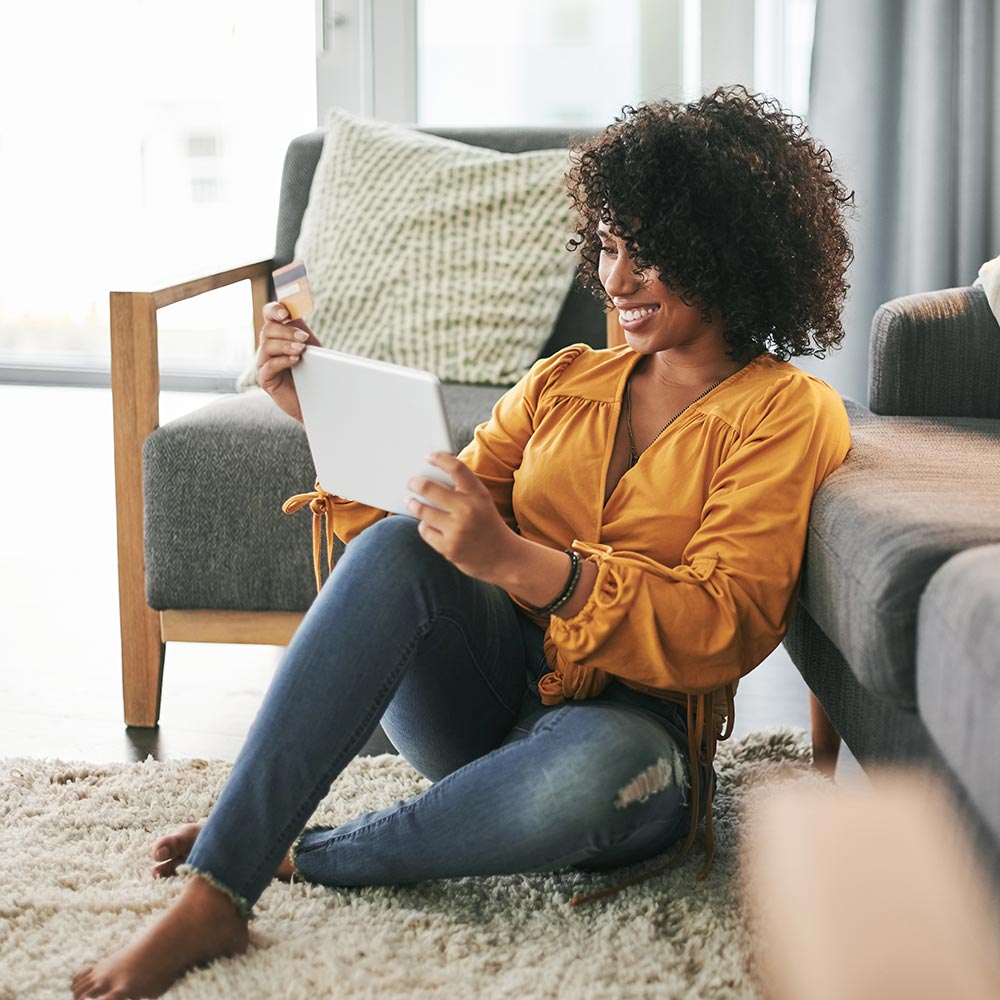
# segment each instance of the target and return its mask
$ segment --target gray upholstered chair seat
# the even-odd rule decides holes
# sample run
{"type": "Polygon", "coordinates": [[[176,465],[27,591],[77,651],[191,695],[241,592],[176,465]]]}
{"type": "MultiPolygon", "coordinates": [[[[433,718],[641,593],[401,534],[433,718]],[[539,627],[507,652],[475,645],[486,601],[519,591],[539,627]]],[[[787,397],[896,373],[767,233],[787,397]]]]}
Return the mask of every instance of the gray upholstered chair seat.
{"type": "MultiPolygon", "coordinates": [[[[284,515],[281,504],[292,494],[311,491],[316,476],[303,427],[280,410],[262,390],[256,389],[208,404],[155,430],[146,440],[143,451],[143,478],[147,601],[153,609],[217,609],[251,611],[304,611],[315,596],[309,511],[284,515]]],[[[465,446],[479,423],[486,420],[504,388],[492,386],[444,385],[445,403],[456,447],[465,446]]],[[[338,540],[335,556],[343,549],[338,540]]]]}
{"type": "Polygon", "coordinates": [[[842,652],[862,686],[905,710],[916,711],[917,607],[920,595],[934,573],[953,555],[971,547],[1000,541],[1000,420],[966,418],[881,417],[845,399],[852,425],[852,449],[845,463],[828,478],[816,495],[811,514],[801,601],[825,634],[842,652]]]}
{"type": "Polygon", "coordinates": [[[1000,838],[1000,783],[997,779],[995,753],[983,754],[981,733],[1000,733],[1000,615],[1000,544],[969,549],[949,560],[934,574],[921,598],[918,621],[917,687],[920,712],[940,752],[969,793],[996,837],[1000,838]]]}

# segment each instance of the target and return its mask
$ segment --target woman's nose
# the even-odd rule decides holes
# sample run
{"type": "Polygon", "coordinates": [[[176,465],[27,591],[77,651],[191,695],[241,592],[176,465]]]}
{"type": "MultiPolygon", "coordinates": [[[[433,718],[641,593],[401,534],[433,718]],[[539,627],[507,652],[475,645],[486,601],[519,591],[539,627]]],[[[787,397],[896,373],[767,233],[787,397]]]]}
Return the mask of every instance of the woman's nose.
{"type": "Polygon", "coordinates": [[[610,297],[625,296],[633,292],[643,284],[643,279],[641,275],[636,273],[635,264],[627,254],[619,253],[614,259],[613,266],[607,274],[604,283],[605,289],[610,297]]]}

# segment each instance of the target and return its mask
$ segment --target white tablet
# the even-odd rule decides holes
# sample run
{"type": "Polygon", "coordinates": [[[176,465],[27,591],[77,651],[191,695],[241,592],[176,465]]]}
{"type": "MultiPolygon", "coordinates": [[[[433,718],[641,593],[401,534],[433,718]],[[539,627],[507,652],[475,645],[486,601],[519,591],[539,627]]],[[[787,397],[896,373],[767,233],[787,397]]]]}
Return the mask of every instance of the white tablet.
{"type": "Polygon", "coordinates": [[[455,453],[443,401],[440,381],[433,373],[307,345],[292,372],[313,461],[321,487],[329,493],[395,513],[409,515],[404,502],[414,494],[405,485],[410,478],[419,475],[452,485],[450,476],[425,461],[434,450],[455,453]]]}

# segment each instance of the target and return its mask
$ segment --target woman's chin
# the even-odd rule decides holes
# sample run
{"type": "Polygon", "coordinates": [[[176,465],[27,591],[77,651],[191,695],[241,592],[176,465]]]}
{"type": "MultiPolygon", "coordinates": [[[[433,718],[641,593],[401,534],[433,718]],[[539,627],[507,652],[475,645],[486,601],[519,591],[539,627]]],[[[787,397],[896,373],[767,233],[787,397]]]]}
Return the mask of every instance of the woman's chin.
{"type": "Polygon", "coordinates": [[[623,330],[626,344],[636,353],[645,354],[651,354],[655,353],[662,348],[657,344],[655,338],[649,334],[641,331],[633,331],[623,330]]]}

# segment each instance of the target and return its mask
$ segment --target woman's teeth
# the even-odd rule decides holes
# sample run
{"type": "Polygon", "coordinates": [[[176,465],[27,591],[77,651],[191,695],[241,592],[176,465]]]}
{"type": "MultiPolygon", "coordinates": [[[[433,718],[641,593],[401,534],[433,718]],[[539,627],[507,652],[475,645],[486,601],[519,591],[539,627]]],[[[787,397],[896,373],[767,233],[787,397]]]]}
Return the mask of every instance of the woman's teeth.
{"type": "Polygon", "coordinates": [[[655,312],[657,307],[641,307],[632,309],[620,310],[620,318],[626,322],[635,322],[655,312]]]}

